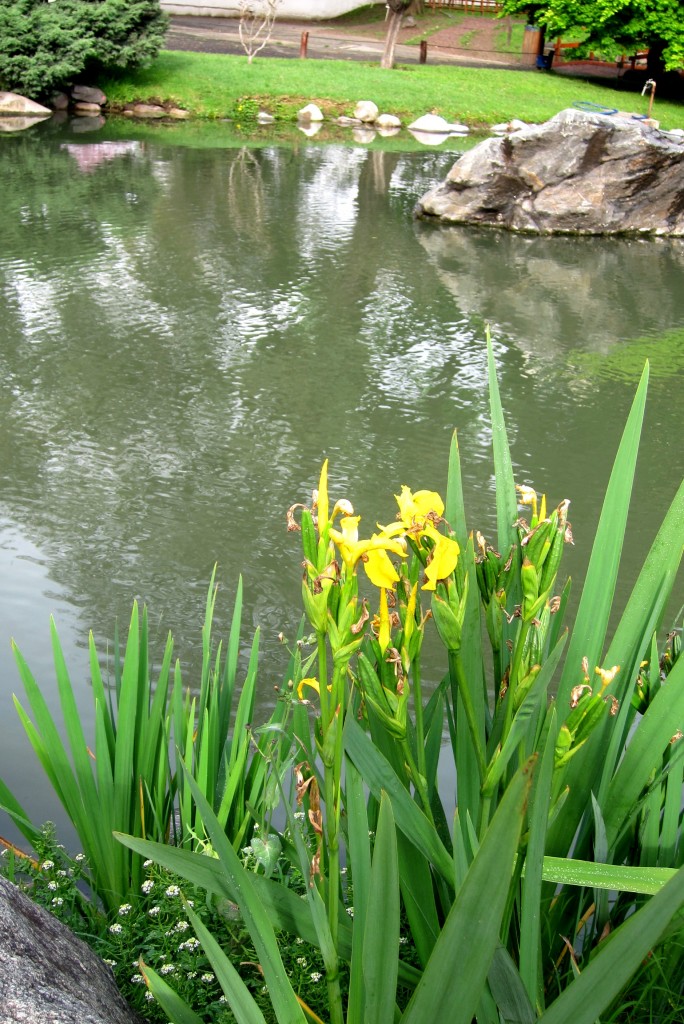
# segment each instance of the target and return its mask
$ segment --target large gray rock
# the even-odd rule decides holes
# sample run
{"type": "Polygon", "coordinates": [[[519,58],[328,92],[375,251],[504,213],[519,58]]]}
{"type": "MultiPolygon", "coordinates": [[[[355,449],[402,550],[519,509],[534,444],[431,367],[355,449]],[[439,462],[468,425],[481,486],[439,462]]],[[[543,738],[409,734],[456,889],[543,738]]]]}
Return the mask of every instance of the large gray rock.
{"type": "Polygon", "coordinates": [[[9,92],[4,92],[0,91],[0,114],[7,115],[50,116],[51,110],[23,96],[9,92]]]}
{"type": "Polygon", "coordinates": [[[35,905],[13,885],[0,875],[0,1021],[4,1024],[127,1024],[140,1024],[140,1018],[127,1006],[116,987],[109,969],[93,952],[50,914],[35,905]]]}
{"type": "Polygon", "coordinates": [[[631,233],[684,236],[684,146],[629,115],[604,116],[567,108],[542,126],[531,126],[502,138],[490,138],[462,156],[450,171],[445,181],[425,195],[415,208],[418,217],[435,217],[446,223],[492,226],[533,233],[596,234],[631,233]]]}

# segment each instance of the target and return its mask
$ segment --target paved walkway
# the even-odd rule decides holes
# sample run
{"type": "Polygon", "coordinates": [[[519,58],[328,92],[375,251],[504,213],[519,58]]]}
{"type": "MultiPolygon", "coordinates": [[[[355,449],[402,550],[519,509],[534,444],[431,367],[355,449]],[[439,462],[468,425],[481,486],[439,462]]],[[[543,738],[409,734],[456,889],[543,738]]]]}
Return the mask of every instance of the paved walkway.
{"type": "MultiPolygon", "coordinates": [[[[278,20],[275,24],[271,38],[261,53],[265,56],[299,57],[302,33],[308,32],[308,56],[319,59],[334,59],[379,60],[384,46],[383,40],[341,29],[328,22],[291,22],[278,20]]],[[[172,16],[166,44],[168,49],[237,54],[245,53],[239,39],[238,19],[194,16],[172,16]]],[[[428,40],[428,64],[457,64],[461,66],[489,66],[519,70],[532,70],[506,59],[506,54],[481,59],[440,44],[431,48],[428,40]]],[[[419,46],[398,43],[394,55],[398,64],[419,64],[419,46]]]]}

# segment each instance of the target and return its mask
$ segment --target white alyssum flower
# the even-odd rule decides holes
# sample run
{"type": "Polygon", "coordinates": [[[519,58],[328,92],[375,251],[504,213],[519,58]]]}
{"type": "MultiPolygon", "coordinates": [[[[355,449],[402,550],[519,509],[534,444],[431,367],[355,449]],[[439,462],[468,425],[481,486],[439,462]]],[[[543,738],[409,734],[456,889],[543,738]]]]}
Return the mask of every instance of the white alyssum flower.
{"type": "Polygon", "coordinates": [[[125,903],[119,906],[118,913],[120,916],[124,916],[128,914],[132,909],[132,905],[128,903],[125,903]]]}
{"type": "Polygon", "coordinates": [[[156,905],[154,906],[148,910],[148,915],[153,917],[157,916],[160,912],[160,906],[156,905]]]}
{"type": "Polygon", "coordinates": [[[159,974],[163,975],[167,975],[175,972],[176,969],[174,963],[165,963],[161,966],[159,974]]]}
{"type": "Polygon", "coordinates": [[[154,1001],[154,996],[149,990],[145,992],[145,999],[149,1002],[154,1001]]]}
{"type": "Polygon", "coordinates": [[[144,984],[144,977],[139,973],[133,974],[130,979],[130,982],[134,984],[144,984]]]}
{"type": "Polygon", "coordinates": [[[174,929],[175,932],[180,933],[184,932],[189,929],[190,926],[188,920],[179,920],[174,929]]]}
{"type": "Polygon", "coordinates": [[[67,871],[62,869],[61,869],[56,872],[56,873],[58,877],[65,878],[67,877],[67,871]]]}
{"type": "Polygon", "coordinates": [[[86,858],[84,854],[83,853],[79,853],[74,858],[75,862],[80,863],[85,862],[86,858]]]}
{"type": "Polygon", "coordinates": [[[354,916],[354,908],[355,907],[351,906],[346,908],[346,912],[352,919],[354,916]]]}
{"type": "Polygon", "coordinates": [[[62,897],[56,897],[51,900],[53,906],[57,907],[61,907],[63,905],[64,901],[62,897]]]}
{"type": "Polygon", "coordinates": [[[212,982],[215,980],[214,974],[210,972],[206,972],[201,975],[200,980],[207,983],[212,982]]]}
{"type": "Polygon", "coordinates": [[[188,951],[192,951],[197,948],[200,944],[199,940],[193,937],[185,941],[178,946],[179,951],[187,950],[188,951]]]}
{"type": "Polygon", "coordinates": [[[113,934],[120,934],[123,930],[122,924],[116,923],[109,926],[109,932],[113,934]]]}
{"type": "Polygon", "coordinates": [[[149,894],[154,887],[154,882],[151,878],[142,883],[141,887],[141,891],[145,894],[149,894]]]}
{"type": "Polygon", "coordinates": [[[307,965],[307,961],[305,957],[298,957],[296,961],[297,964],[302,967],[306,967],[307,965]]]}
{"type": "Polygon", "coordinates": [[[165,895],[170,898],[180,896],[180,888],[175,884],[167,887],[165,891],[165,895]]]}
{"type": "Polygon", "coordinates": [[[143,867],[147,869],[148,868],[152,866],[153,862],[151,859],[148,859],[144,861],[143,867]]]}
{"type": "Polygon", "coordinates": [[[43,862],[41,866],[41,870],[48,871],[54,868],[54,862],[48,859],[43,862]]]}
{"type": "Polygon", "coordinates": [[[311,972],[310,977],[313,982],[316,983],[320,981],[322,977],[321,973],[317,971],[313,971],[315,972],[311,972]]]}
{"type": "Polygon", "coordinates": [[[55,881],[52,881],[48,882],[47,887],[50,891],[57,891],[59,888],[59,884],[55,881]]]}

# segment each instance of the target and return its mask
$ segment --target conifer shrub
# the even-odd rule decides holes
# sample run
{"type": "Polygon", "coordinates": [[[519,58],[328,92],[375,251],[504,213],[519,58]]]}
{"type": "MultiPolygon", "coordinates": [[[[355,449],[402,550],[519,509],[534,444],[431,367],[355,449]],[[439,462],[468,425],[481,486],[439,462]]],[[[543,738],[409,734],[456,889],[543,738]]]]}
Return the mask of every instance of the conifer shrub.
{"type": "Polygon", "coordinates": [[[101,72],[113,73],[151,63],[158,54],[164,42],[167,20],[160,7],[159,0],[0,0],[0,88],[20,93],[38,100],[81,79],[93,85],[101,72]]]}

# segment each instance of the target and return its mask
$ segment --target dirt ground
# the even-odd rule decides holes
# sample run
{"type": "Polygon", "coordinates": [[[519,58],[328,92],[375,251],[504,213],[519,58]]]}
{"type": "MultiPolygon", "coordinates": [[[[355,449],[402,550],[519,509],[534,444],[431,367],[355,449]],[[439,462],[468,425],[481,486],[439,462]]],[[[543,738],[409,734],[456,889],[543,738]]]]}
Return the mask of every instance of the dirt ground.
{"type": "MultiPolygon", "coordinates": [[[[429,53],[436,57],[440,52],[465,59],[485,60],[497,63],[520,63],[518,54],[497,52],[495,39],[507,28],[510,18],[499,19],[492,16],[477,14],[464,14],[457,17],[447,12],[428,11],[424,15],[411,14],[409,27],[399,30],[398,43],[418,45],[421,39],[427,40],[429,53]]],[[[383,42],[385,36],[385,21],[382,12],[372,15],[361,10],[356,15],[352,13],[331,22],[320,22],[312,24],[311,29],[383,42]]]]}
{"type": "MultiPolygon", "coordinates": [[[[400,30],[396,55],[399,62],[418,63],[420,39],[428,40],[428,63],[492,64],[502,67],[520,67],[520,54],[496,52],[494,40],[506,27],[506,21],[487,16],[464,15],[457,18],[448,13],[427,11],[424,15],[414,16],[407,26],[400,30]]],[[[383,8],[365,8],[339,19],[309,22],[277,21],[265,55],[296,56],[302,32],[309,34],[309,52],[311,56],[335,56],[352,59],[368,59],[370,54],[382,52],[386,29],[383,8]]],[[[203,50],[211,52],[233,52],[237,38],[237,19],[226,18],[172,16],[167,42],[168,48],[203,50]]]]}

